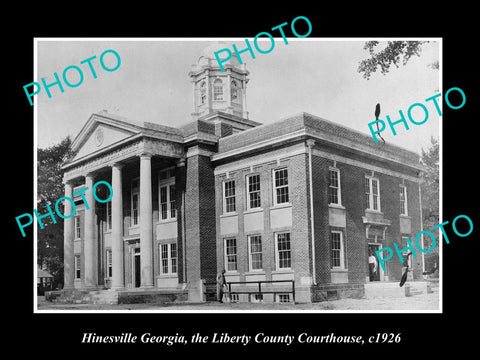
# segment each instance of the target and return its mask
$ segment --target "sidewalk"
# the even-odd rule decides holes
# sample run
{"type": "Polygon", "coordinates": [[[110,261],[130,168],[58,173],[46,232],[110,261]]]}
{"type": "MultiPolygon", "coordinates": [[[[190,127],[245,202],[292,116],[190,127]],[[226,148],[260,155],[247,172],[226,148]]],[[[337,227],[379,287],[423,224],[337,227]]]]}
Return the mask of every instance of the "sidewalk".
{"type": "Polygon", "coordinates": [[[292,303],[220,303],[216,302],[198,303],[143,304],[124,304],[112,305],[78,304],[56,304],[45,301],[43,297],[38,297],[38,310],[60,310],[73,311],[77,310],[90,311],[115,310],[122,311],[130,310],[143,311],[197,311],[270,311],[274,310],[299,311],[303,310],[308,311],[333,311],[337,310],[356,311],[356,310],[381,311],[387,310],[392,311],[396,310],[407,311],[432,311],[439,310],[439,293],[436,292],[428,294],[421,294],[410,297],[394,298],[379,297],[368,299],[344,299],[314,303],[290,304],[292,303]]]}

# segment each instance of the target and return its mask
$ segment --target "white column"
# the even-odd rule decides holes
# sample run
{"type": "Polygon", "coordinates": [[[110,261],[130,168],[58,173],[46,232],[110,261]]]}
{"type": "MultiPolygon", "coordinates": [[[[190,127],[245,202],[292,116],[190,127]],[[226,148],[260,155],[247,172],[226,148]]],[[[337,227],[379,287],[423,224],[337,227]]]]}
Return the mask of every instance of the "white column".
{"type": "MultiPolygon", "coordinates": [[[[64,219],[64,284],[63,289],[72,289],[74,286],[74,249],[73,245],[74,237],[74,216],[64,219]]],[[[65,182],[65,197],[73,198],[72,194],[73,190],[73,185],[69,182],[65,182]]],[[[64,214],[68,215],[72,213],[73,209],[72,204],[68,201],[64,201],[64,214]]]]}
{"type": "Polygon", "coordinates": [[[243,117],[247,119],[248,119],[247,104],[246,88],[247,82],[246,80],[243,80],[242,95],[242,101],[243,117]]]}
{"type": "Polygon", "coordinates": [[[227,108],[229,108],[231,112],[231,105],[232,107],[231,98],[231,69],[228,69],[227,72],[227,84],[226,89],[227,95],[226,93],[227,99],[227,108]]]}
{"type": "Polygon", "coordinates": [[[197,102],[196,85],[196,81],[191,81],[192,83],[193,101],[193,114],[197,114],[198,113],[197,106],[197,102]]]}
{"type": "Polygon", "coordinates": [[[206,90],[207,106],[208,110],[207,111],[208,114],[212,112],[212,95],[214,95],[210,92],[212,91],[211,87],[211,83],[209,74],[209,70],[207,68],[206,73],[206,80],[205,78],[206,84],[206,90]]]}
{"type": "Polygon", "coordinates": [[[152,204],[151,161],[151,154],[142,154],[140,157],[140,199],[139,203],[140,207],[140,254],[141,276],[141,287],[146,288],[153,287],[153,253],[152,228],[153,224],[152,217],[152,204]]]}
{"type": "Polygon", "coordinates": [[[112,219],[112,236],[111,240],[112,260],[112,282],[111,289],[119,289],[124,288],[124,269],[123,236],[123,208],[122,185],[122,171],[123,165],[117,163],[112,166],[112,184],[113,196],[111,201],[112,219]]]}
{"type": "Polygon", "coordinates": [[[95,200],[93,194],[93,188],[94,182],[92,174],[87,174],[85,178],[85,185],[88,189],[83,192],[86,201],[85,205],[84,220],[85,231],[84,244],[84,287],[89,288],[96,287],[97,283],[96,254],[96,245],[95,222],[95,200]]]}

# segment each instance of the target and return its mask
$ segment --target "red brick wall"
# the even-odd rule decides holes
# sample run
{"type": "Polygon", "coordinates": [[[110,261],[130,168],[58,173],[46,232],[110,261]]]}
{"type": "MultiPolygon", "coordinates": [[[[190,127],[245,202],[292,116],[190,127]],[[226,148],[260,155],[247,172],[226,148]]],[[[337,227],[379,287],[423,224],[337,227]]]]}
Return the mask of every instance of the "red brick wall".
{"type": "MultiPolygon", "coordinates": [[[[342,205],[346,208],[346,227],[344,231],[344,246],[346,250],[346,264],[349,282],[364,282],[368,272],[367,264],[368,252],[368,242],[365,236],[365,227],[361,217],[365,215],[364,194],[364,181],[365,175],[370,175],[372,171],[356,166],[347,164],[337,161],[336,166],[340,171],[342,205]]],[[[330,259],[330,245],[329,236],[332,229],[329,225],[328,208],[328,176],[329,166],[333,166],[333,160],[314,155],[312,160],[313,174],[316,251],[316,263],[317,283],[327,283],[331,282],[330,259]]],[[[380,185],[381,210],[384,214],[384,218],[393,221],[386,231],[386,239],[383,243],[394,251],[393,242],[401,243],[400,224],[400,190],[401,178],[375,172],[374,175],[379,179],[380,185]]],[[[406,180],[409,216],[411,217],[412,229],[411,239],[413,244],[415,236],[420,230],[420,206],[418,196],[418,183],[406,180]]],[[[401,276],[401,265],[395,253],[394,257],[385,263],[389,280],[398,280],[401,276]]],[[[421,255],[418,250],[414,265],[414,278],[421,278],[421,255]]]]}
{"type": "Polygon", "coordinates": [[[187,267],[186,271],[187,281],[194,281],[202,278],[209,282],[215,280],[216,270],[215,231],[215,194],[213,170],[208,156],[198,155],[187,157],[186,166],[186,182],[185,213],[186,257],[187,267]]]}
{"type": "Polygon", "coordinates": [[[217,271],[225,268],[224,251],[224,238],[235,237],[237,245],[237,267],[240,281],[246,281],[245,273],[249,272],[248,235],[257,234],[262,236],[262,265],[266,280],[272,280],[272,273],[277,273],[275,254],[275,232],[290,231],[292,266],[292,272],[298,287],[302,277],[309,277],[311,272],[311,260],[309,228],[310,224],[309,217],[307,177],[307,159],[306,154],[299,154],[279,162],[273,161],[252,167],[241,167],[229,173],[229,180],[235,180],[236,198],[236,209],[238,221],[238,227],[233,234],[220,234],[220,219],[223,215],[223,183],[226,179],[226,174],[220,174],[215,178],[216,194],[217,232],[217,271]],[[288,168],[289,184],[289,197],[292,213],[292,226],[288,226],[272,229],[270,221],[270,209],[273,205],[273,169],[286,166],[288,168]],[[261,198],[262,210],[254,214],[263,218],[263,230],[247,233],[244,228],[244,213],[246,209],[247,196],[246,191],[246,177],[250,174],[260,174],[261,198]]]}

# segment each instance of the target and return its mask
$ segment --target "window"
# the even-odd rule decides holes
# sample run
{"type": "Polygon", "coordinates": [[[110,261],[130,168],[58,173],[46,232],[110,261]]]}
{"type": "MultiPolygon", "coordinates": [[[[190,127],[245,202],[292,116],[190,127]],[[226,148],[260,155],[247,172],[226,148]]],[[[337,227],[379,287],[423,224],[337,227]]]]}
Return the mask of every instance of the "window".
{"type": "Polygon", "coordinates": [[[329,173],[329,185],[328,192],[329,204],[336,204],[341,205],[340,186],[340,174],[339,170],[334,168],[330,168],[329,173]]]}
{"type": "Polygon", "coordinates": [[[276,205],[290,202],[289,201],[289,197],[288,176],[288,169],[284,168],[282,169],[278,169],[274,170],[274,204],[276,205]]]}
{"type": "Polygon", "coordinates": [[[206,104],[207,100],[206,95],[206,83],[207,82],[203,81],[200,86],[200,103],[203,104],[201,105],[206,104]]]}
{"type": "Polygon", "coordinates": [[[224,181],[224,211],[225,213],[234,212],[236,211],[236,207],[235,188],[235,182],[234,180],[224,181]]]}
{"type": "Polygon", "coordinates": [[[263,302],[263,294],[250,294],[250,302],[259,303],[259,302],[263,302]]]}
{"type": "Polygon", "coordinates": [[[290,294],[278,294],[278,298],[277,296],[278,302],[282,303],[286,303],[290,302],[290,294]]]}
{"type": "Polygon", "coordinates": [[[175,187],[174,183],[169,185],[160,185],[160,191],[159,195],[160,201],[160,219],[163,220],[172,219],[176,218],[176,198],[175,187]]]}
{"type": "Polygon", "coordinates": [[[366,176],[365,179],[365,191],[366,209],[380,211],[380,200],[379,181],[377,178],[366,176]]]}
{"type": "Polygon", "coordinates": [[[162,275],[175,274],[177,273],[177,243],[171,243],[169,244],[160,244],[160,267],[162,275]]]}
{"type": "Polygon", "coordinates": [[[407,190],[405,185],[400,185],[400,214],[403,215],[408,215],[407,200],[407,190]]]}
{"type": "Polygon", "coordinates": [[[213,84],[213,88],[214,98],[215,101],[219,101],[223,100],[223,85],[222,80],[218,79],[216,79],[213,84]]]}
{"type": "Polygon", "coordinates": [[[254,236],[250,236],[248,237],[249,245],[249,260],[250,270],[261,270],[263,266],[262,265],[262,242],[261,237],[260,235],[256,235],[254,236]]]}
{"type": "Polygon", "coordinates": [[[111,203],[110,201],[106,203],[105,212],[106,210],[106,229],[107,231],[112,229],[112,218],[111,207],[111,203]]]}
{"type": "Polygon", "coordinates": [[[247,192],[248,196],[247,205],[247,209],[252,209],[261,207],[260,188],[260,175],[249,175],[251,176],[247,176],[247,192]]]}
{"type": "Polygon", "coordinates": [[[171,218],[175,218],[176,216],[176,198],[175,185],[170,185],[169,190],[170,211],[170,216],[171,218]]]}
{"type": "Polygon", "coordinates": [[[236,242],[236,238],[227,238],[229,239],[225,239],[225,255],[226,271],[236,271],[237,269],[237,253],[236,242]]]}
{"type": "Polygon", "coordinates": [[[238,86],[236,81],[234,80],[232,80],[231,83],[231,99],[232,101],[236,101],[238,97],[238,86]]]}
{"type": "Polygon", "coordinates": [[[112,273],[113,269],[112,264],[112,250],[106,250],[106,257],[107,273],[107,277],[110,278],[112,277],[112,273]]]}
{"type": "Polygon", "coordinates": [[[131,217],[132,215],[131,224],[133,226],[135,226],[139,224],[139,183],[138,179],[133,179],[131,185],[131,217]]]}
{"type": "Polygon", "coordinates": [[[290,232],[284,233],[276,233],[276,247],[277,253],[276,260],[277,269],[291,269],[291,257],[290,236],[290,232]]]}
{"type": "Polygon", "coordinates": [[[339,231],[332,231],[330,235],[331,251],[331,268],[340,268],[345,269],[344,261],[343,238],[343,233],[339,231]]]}
{"type": "Polygon", "coordinates": [[[81,268],[80,255],[75,255],[74,263],[75,271],[75,279],[80,279],[81,277],[81,268]]]}
{"type": "Polygon", "coordinates": [[[75,239],[80,239],[81,237],[80,216],[75,216],[74,219],[75,235],[75,239]]]}

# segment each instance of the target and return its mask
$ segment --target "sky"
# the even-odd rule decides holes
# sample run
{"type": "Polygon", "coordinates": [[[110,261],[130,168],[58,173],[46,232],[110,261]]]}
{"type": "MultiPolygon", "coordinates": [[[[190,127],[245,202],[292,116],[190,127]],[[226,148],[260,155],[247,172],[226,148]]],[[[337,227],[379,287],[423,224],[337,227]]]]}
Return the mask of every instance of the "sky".
{"type": "MultiPolygon", "coordinates": [[[[385,120],[388,114],[393,121],[400,119],[399,109],[407,116],[407,109],[414,103],[423,103],[429,111],[429,119],[422,125],[409,124],[410,129],[406,130],[402,124],[395,125],[398,135],[394,136],[388,126],[381,134],[385,141],[419,153],[429,147],[431,135],[439,139],[440,119],[432,103],[424,100],[440,92],[441,56],[439,39],[430,39],[423,47],[419,57],[412,57],[405,66],[394,67],[384,76],[377,70],[368,81],[357,71],[359,62],[370,55],[363,48],[365,41],[387,39],[360,39],[288,38],[288,45],[280,38],[276,38],[274,50],[267,54],[256,53],[254,60],[247,51],[240,55],[250,73],[247,88],[247,109],[251,120],[268,124],[302,112],[306,112],[370,135],[368,123],[375,120],[374,112],[377,102],[381,107],[380,118],[385,120]],[[440,59],[440,70],[433,69],[428,65],[440,59]]],[[[33,81],[40,82],[43,76],[47,84],[54,81],[54,71],[61,79],[64,68],[71,65],[79,66],[83,70],[84,80],[77,88],[64,85],[64,93],[57,86],[51,87],[52,98],[48,98],[44,88],[34,98],[36,116],[37,146],[42,148],[56,144],[67,136],[75,137],[92,114],[102,110],[134,120],[151,122],[174,127],[178,127],[193,120],[193,90],[188,73],[206,47],[218,41],[222,42],[218,49],[236,44],[238,49],[245,48],[244,38],[223,38],[203,40],[193,39],[107,39],[36,39],[36,67],[33,81]],[[107,49],[115,50],[121,58],[120,68],[111,72],[103,70],[99,62],[100,55],[107,49]],[[87,64],[79,63],[95,55],[93,63],[97,76],[94,80],[87,64]]],[[[418,121],[423,120],[424,114],[418,106],[411,114],[418,121]]],[[[107,54],[104,59],[108,68],[115,65],[113,54],[107,54]]],[[[77,82],[75,71],[68,72],[71,83],[77,82]]],[[[261,44],[262,48],[268,49],[268,44],[261,44]]],[[[379,48],[386,44],[381,42],[379,48]]]]}

